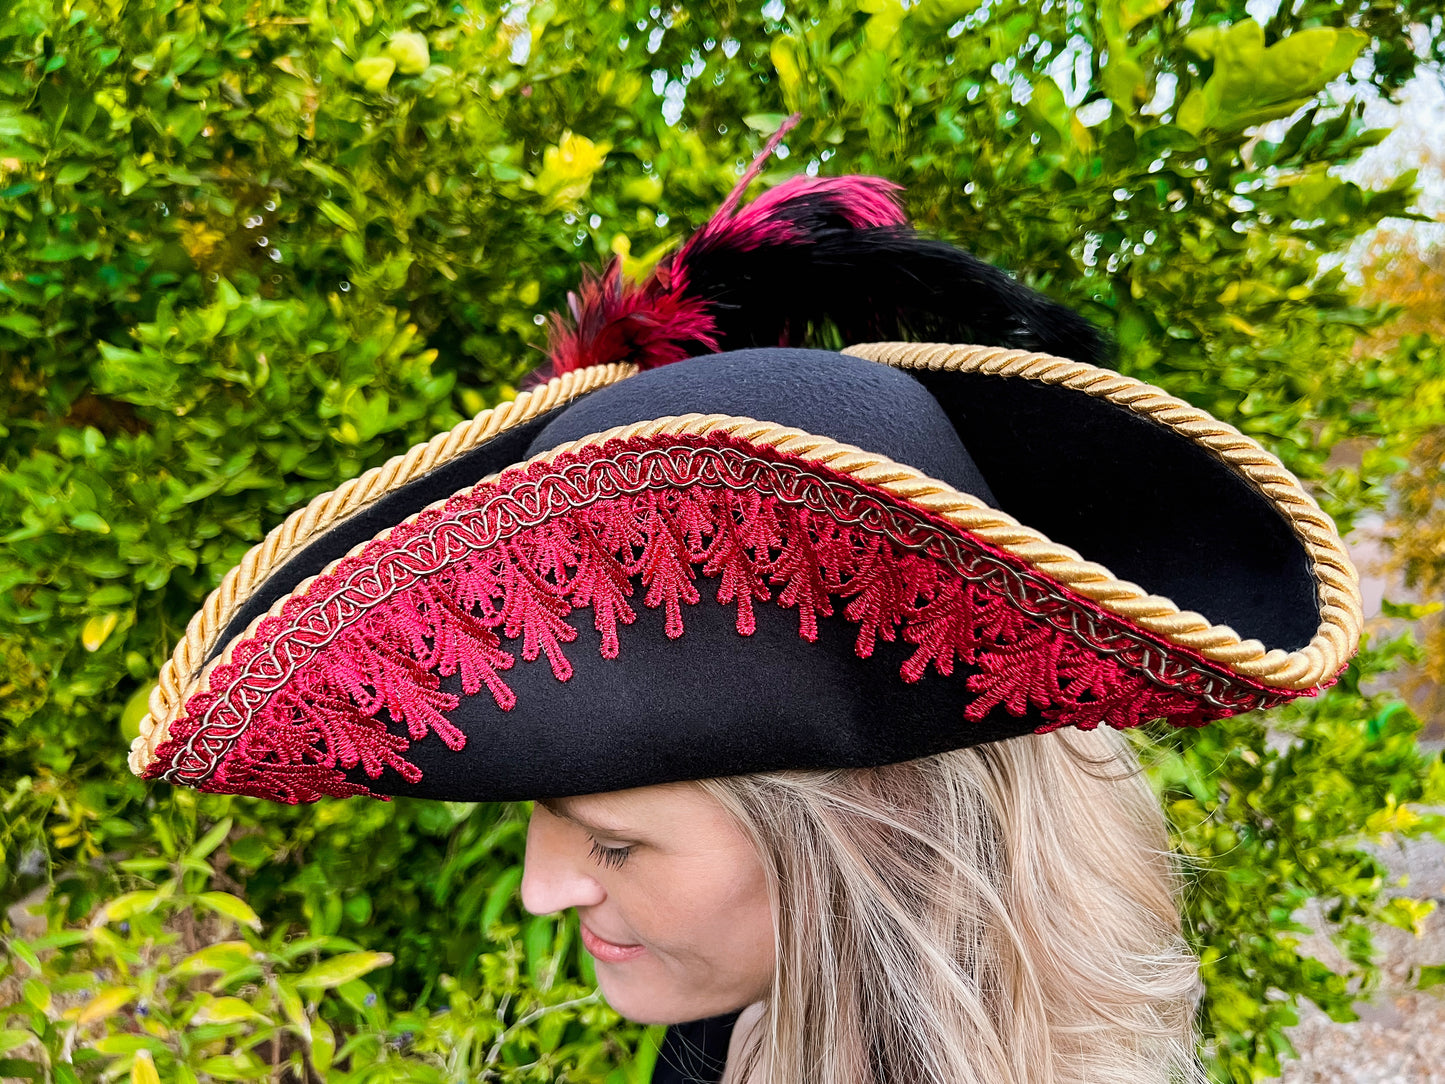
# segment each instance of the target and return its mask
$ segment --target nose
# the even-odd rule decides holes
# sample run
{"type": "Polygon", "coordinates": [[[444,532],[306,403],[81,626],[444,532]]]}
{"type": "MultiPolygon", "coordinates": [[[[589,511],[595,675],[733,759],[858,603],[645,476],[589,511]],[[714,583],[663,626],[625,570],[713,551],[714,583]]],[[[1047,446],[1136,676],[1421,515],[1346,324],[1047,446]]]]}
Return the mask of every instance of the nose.
{"type": "Polygon", "coordinates": [[[586,861],[587,843],[582,830],[552,815],[539,806],[534,812],[529,823],[521,888],[521,901],[526,910],[535,915],[552,913],[571,907],[584,907],[599,904],[606,898],[605,890],[582,863],[586,861]]]}

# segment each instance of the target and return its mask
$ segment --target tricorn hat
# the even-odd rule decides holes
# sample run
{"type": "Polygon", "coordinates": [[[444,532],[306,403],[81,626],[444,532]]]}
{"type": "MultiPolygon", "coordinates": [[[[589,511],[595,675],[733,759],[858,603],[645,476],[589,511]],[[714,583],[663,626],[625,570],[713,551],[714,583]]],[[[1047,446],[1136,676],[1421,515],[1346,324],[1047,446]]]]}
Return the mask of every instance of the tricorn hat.
{"type": "Polygon", "coordinates": [[[793,120],[789,119],[713,218],[639,284],[624,280],[616,260],[569,297],[570,318],[554,317],[548,360],[518,396],[311,501],[254,547],[205,602],[162,672],[130,761],[142,777],[293,803],[330,795],[413,795],[456,800],[543,798],[758,771],[879,765],[1062,726],[1129,728],[1158,718],[1186,727],[1313,693],[1332,682],[1356,648],[1362,619],[1357,577],[1331,521],[1276,458],[1234,428],[1156,388],[1103,367],[1108,346],[1084,319],[992,267],[909,226],[891,183],[875,177],[793,178],[742,207],[742,193],[793,120]]]}

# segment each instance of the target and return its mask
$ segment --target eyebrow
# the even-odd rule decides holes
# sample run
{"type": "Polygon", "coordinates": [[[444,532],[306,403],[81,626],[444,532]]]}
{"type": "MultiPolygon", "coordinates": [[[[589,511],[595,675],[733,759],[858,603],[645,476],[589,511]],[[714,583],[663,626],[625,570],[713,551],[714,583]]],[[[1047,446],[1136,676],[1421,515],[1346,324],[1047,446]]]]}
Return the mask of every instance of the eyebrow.
{"type": "Polygon", "coordinates": [[[594,822],[579,816],[569,808],[566,798],[538,798],[535,803],[542,806],[555,816],[568,820],[584,828],[609,836],[625,836],[631,834],[623,829],[594,822]]]}

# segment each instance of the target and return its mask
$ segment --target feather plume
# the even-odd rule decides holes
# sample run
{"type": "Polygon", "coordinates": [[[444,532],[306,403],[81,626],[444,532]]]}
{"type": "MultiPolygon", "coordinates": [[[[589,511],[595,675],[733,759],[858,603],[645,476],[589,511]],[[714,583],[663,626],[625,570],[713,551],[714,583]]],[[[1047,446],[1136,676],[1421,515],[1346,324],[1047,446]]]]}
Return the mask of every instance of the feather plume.
{"type": "Polygon", "coordinates": [[[568,313],[551,315],[548,360],[527,382],[529,386],[569,370],[616,361],[632,361],[645,369],[704,354],[753,346],[825,344],[835,335],[846,343],[885,340],[965,342],[1037,350],[1094,363],[1108,358],[1106,339],[1083,317],[955,245],[921,235],[909,223],[898,196],[903,187],[880,177],[860,175],[832,178],[794,177],[740,207],[744,191],[798,117],[796,113],[779,128],[710,220],[638,285],[626,279],[615,256],[599,274],[586,269],[578,291],[568,293],[568,313]]]}

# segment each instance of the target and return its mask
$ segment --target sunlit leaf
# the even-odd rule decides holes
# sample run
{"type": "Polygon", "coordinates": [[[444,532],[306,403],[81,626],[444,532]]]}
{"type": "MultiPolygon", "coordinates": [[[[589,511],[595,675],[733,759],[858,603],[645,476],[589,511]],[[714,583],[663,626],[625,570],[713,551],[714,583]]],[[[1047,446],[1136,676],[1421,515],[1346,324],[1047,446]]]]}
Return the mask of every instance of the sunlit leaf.
{"type": "Polygon", "coordinates": [[[379,94],[385,91],[396,68],[396,63],[391,57],[370,57],[357,61],[353,67],[354,76],[370,92],[379,94]]]}
{"type": "Polygon", "coordinates": [[[254,951],[243,941],[228,941],[214,943],[182,959],[176,966],[173,973],[179,976],[199,974],[209,971],[228,972],[245,966],[254,960],[254,951]]]}
{"type": "Polygon", "coordinates": [[[206,892],[198,895],[195,900],[200,905],[234,920],[255,930],[261,929],[262,924],[260,919],[249,905],[237,897],[223,892],[206,892]]]}
{"type": "Polygon", "coordinates": [[[109,1017],[133,1000],[137,992],[134,987],[126,986],[109,988],[99,992],[80,1009],[76,1018],[79,1024],[86,1025],[109,1017]]]}
{"type": "Polygon", "coordinates": [[[108,902],[97,917],[97,922],[110,923],[126,920],[136,915],[153,910],[166,896],[159,890],[144,890],[123,894],[108,902]]]}
{"type": "Polygon", "coordinates": [[[334,1032],[328,1023],[319,1016],[311,1021],[311,1043],[310,1048],[312,1064],[316,1071],[324,1077],[330,1070],[336,1046],[334,1032]]]}
{"type": "Polygon", "coordinates": [[[82,630],[81,641],[86,650],[93,652],[99,650],[104,644],[117,625],[119,618],[117,613],[112,612],[102,615],[94,616],[87,620],[82,630]]]}
{"type": "Polygon", "coordinates": [[[361,977],[378,968],[388,966],[394,961],[390,953],[367,951],[340,954],[310,968],[295,979],[299,988],[332,988],[361,977]]]}
{"type": "Polygon", "coordinates": [[[35,1039],[33,1033],[24,1030],[14,1029],[2,1029],[0,1033],[0,1055],[6,1054],[35,1039]]]}
{"type": "Polygon", "coordinates": [[[430,63],[430,56],[426,37],[419,33],[404,31],[393,35],[387,45],[388,56],[395,62],[397,71],[404,75],[416,75],[425,71],[430,63]]]}
{"type": "Polygon", "coordinates": [[[247,1002],[237,997],[225,996],[214,998],[202,1005],[192,1020],[195,1024],[212,1023],[232,1023],[250,1020],[266,1020],[267,1018],[247,1002]]]}
{"type": "Polygon", "coordinates": [[[358,224],[352,216],[331,200],[324,199],[317,202],[318,209],[328,218],[344,229],[353,232],[358,229],[358,224]]]}
{"type": "Polygon", "coordinates": [[[160,1084],[160,1079],[150,1050],[141,1049],[137,1052],[132,1063],[130,1076],[131,1084],[160,1084]]]}

